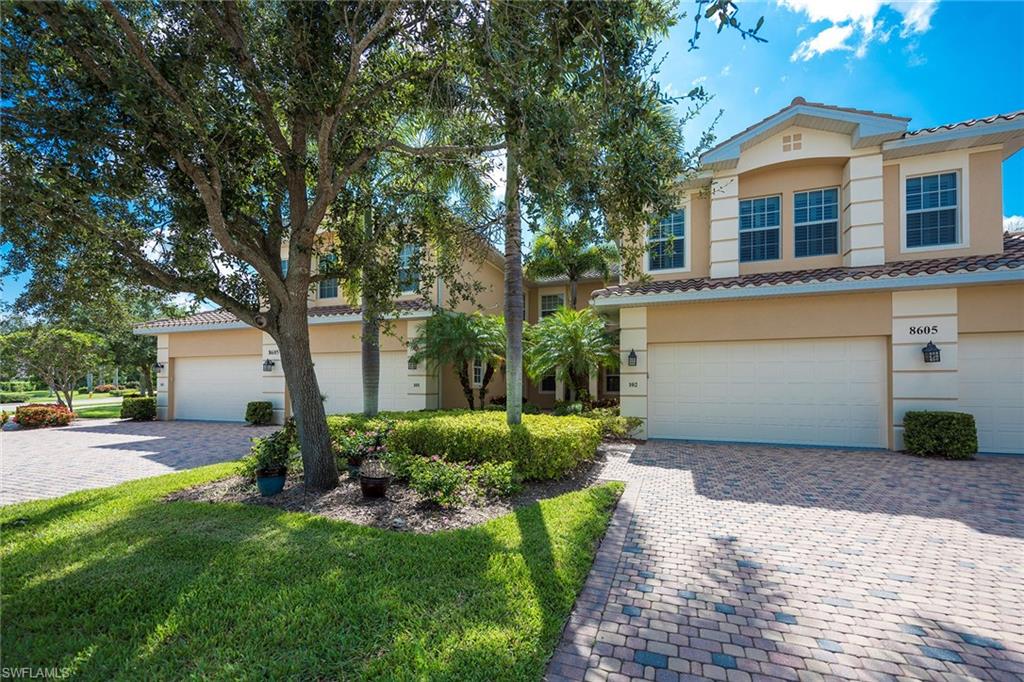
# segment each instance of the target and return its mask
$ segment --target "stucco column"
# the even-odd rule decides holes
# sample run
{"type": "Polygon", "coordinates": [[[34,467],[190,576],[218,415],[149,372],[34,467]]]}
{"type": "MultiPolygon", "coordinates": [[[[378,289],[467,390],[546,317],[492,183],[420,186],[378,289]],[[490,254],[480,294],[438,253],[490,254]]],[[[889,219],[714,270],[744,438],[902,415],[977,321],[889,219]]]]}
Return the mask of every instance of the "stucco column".
{"type": "Polygon", "coordinates": [[[262,389],[262,400],[271,402],[273,407],[273,424],[283,424],[289,415],[289,408],[286,397],[286,383],[279,349],[276,343],[268,333],[262,333],[262,362],[254,370],[260,373],[262,389]],[[272,371],[263,371],[262,363],[268,360],[275,362],[272,371]]]}
{"type": "Polygon", "coordinates": [[[842,207],[842,232],[841,241],[844,266],[851,267],[884,264],[885,258],[883,216],[883,171],[881,154],[872,154],[851,158],[843,168],[842,207]]]}
{"type": "Polygon", "coordinates": [[[901,292],[892,292],[892,357],[893,447],[898,450],[903,448],[903,417],[908,410],[958,410],[959,384],[957,353],[958,329],[957,289],[942,289],[901,292]],[[925,364],[922,349],[931,340],[941,351],[941,362],[925,364]]]}
{"type": "Polygon", "coordinates": [[[643,423],[635,433],[636,438],[647,439],[647,387],[648,383],[647,364],[647,307],[632,307],[620,309],[620,413],[624,416],[639,417],[643,423]],[[632,351],[636,354],[636,364],[630,367],[629,356],[632,351]]]}
{"type": "Polygon", "coordinates": [[[169,334],[158,334],[157,339],[157,363],[164,365],[156,374],[156,411],[158,420],[170,420],[174,419],[173,410],[173,396],[172,391],[173,363],[169,354],[169,334]]]}
{"type": "Polygon", "coordinates": [[[710,257],[710,277],[715,278],[736,277],[739,273],[739,223],[738,176],[731,175],[713,178],[711,186],[710,224],[711,228],[710,257]]]}
{"type": "Polygon", "coordinates": [[[600,370],[596,370],[588,375],[588,390],[593,400],[598,400],[599,380],[600,370]]]}
{"type": "MultiPolygon", "coordinates": [[[[438,373],[429,369],[429,363],[419,361],[414,368],[407,365],[407,371],[408,401],[410,410],[439,409],[440,403],[438,373]]],[[[411,339],[416,337],[424,321],[408,321],[406,336],[411,339]]],[[[410,359],[413,354],[412,349],[407,347],[407,354],[410,359]]]]}

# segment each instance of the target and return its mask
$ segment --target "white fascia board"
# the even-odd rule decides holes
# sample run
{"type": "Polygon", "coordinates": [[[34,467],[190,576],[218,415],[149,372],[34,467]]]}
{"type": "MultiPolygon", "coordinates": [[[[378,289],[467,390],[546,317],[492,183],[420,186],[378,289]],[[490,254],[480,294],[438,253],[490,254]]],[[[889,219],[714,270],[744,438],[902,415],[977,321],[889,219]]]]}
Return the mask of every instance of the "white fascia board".
{"type": "Polygon", "coordinates": [[[758,298],[903,289],[944,287],[1011,282],[1024,282],[1024,269],[1003,269],[1001,270],[931,275],[907,275],[887,278],[775,285],[752,287],[615,296],[592,299],[591,304],[597,308],[613,309],[623,307],[652,305],[666,303],[758,298]]]}
{"type": "MultiPolygon", "coordinates": [[[[191,325],[187,324],[152,328],[141,328],[132,330],[135,335],[155,335],[173,333],[216,331],[232,330],[237,329],[258,329],[244,322],[238,321],[231,322],[191,325]]],[[[361,314],[308,316],[308,325],[336,324],[343,323],[360,322],[362,318],[361,314]]],[[[414,311],[405,311],[398,314],[395,319],[415,319],[428,317],[433,313],[429,310],[418,310],[414,311]]]]}
{"type": "Polygon", "coordinates": [[[982,137],[1001,133],[1024,132],[1024,116],[1019,116],[1012,120],[1003,120],[985,124],[977,123],[969,127],[955,128],[949,130],[932,132],[888,141],[882,144],[883,152],[921,145],[945,142],[960,141],[975,137],[982,137]]]}

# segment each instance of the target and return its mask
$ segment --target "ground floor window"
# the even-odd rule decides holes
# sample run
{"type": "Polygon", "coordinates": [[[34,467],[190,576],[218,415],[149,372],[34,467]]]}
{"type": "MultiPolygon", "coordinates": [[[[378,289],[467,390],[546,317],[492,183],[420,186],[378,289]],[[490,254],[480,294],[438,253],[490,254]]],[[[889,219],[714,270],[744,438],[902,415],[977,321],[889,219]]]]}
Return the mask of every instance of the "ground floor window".
{"type": "Polygon", "coordinates": [[[543,377],[540,387],[540,391],[544,393],[554,393],[556,389],[556,379],[554,374],[550,374],[550,375],[543,377]]]}

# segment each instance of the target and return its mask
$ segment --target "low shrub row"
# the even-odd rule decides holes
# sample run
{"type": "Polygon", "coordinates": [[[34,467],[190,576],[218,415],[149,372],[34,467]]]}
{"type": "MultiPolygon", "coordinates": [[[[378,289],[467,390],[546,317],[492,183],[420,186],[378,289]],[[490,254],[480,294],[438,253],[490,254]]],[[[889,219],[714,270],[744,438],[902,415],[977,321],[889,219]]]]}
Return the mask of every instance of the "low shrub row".
{"type": "Polygon", "coordinates": [[[13,420],[23,428],[30,429],[34,428],[58,426],[67,426],[75,416],[67,407],[57,404],[32,404],[17,407],[13,420]]]}
{"type": "Polygon", "coordinates": [[[144,421],[156,419],[156,399],[153,397],[140,397],[125,397],[121,406],[121,418],[139,421],[144,421]]]}
{"type": "Polygon", "coordinates": [[[907,452],[918,456],[941,457],[949,459],[972,459],[978,450],[977,431],[973,415],[959,412],[931,411],[909,411],[904,416],[904,447],[907,452]]]}
{"type": "Polygon", "coordinates": [[[525,415],[521,425],[510,427],[506,422],[504,413],[489,411],[447,411],[440,412],[389,413],[375,419],[368,419],[359,415],[335,415],[328,417],[328,425],[335,441],[345,438],[350,430],[381,429],[386,418],[395,421],[386,443],[390,451],[440,457],[449,462],[462,462],[475,464],[512,462],[520,476],[526,479],[547,479],[562,476],[581,463],[593,458],[601,438],[601,427],[595,420],[578,417],[558,417],[547,415],[525,415]]]}
{"type": "Polygon", "coordinates": [[[30,399],[30,395],[28,393],[12,392],[0,392],[0,403],[13,403],[26,402],[30,399]]]}
{"type": "Polygon", "coordinates": [[[24,380],[9,380],[7,381],[0,381],[0,393],[27,393],[36,389],[32,382],[24,380]]]}
{"type": "Polygon", "coordinates": [[[269,401],[252,401],[247,404],[245,415],[245,421],[252,425],[268,425],[272,422],[273,416],[273,404],[269,401]]]}
{"type": "Polygon", "coordinates": [[[463,506],[473,498],[506,497],[516,492],[520,486],[520,479],[512,462],[495,463],[485,462],[477,465],[446,461],[438,456],[424,457],[403,452],[390,452],[384,455],[384,463],[396,479],[408,482],[410,487],[427,499],[445,507],[452,508],[463,506]]]}

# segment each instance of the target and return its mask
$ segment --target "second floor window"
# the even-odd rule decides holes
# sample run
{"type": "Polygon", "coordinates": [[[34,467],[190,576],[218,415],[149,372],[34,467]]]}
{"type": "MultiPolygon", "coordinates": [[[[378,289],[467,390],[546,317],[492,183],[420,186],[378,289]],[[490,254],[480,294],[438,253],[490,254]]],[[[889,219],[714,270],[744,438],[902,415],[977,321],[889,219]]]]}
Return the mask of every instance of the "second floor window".
{"type": "MultiPolygon", "coordinates": [[[[338,280],[334,277],[320,280],[318,290],[318,298],[322,299],[329,298],[336,298],[338,295],[338,280]]],[[[319,269],[321,272],[328,271],[333,268],[336,262],[336,257],[332,255],[328,255],[321,258],[319,269]]]]}
{"type": "Polygon", "coordinates": [[[556,312],[560,307],[564,306],[564,294],[553,294],[551,295],[542,295],[540,298],[540,318],[544,318],[556,312]]]}
{"type": "Polygon", "coordinates": [[[417,265],[417,250],[416,246],[407,244],[402,248],[399,259],[399,269],[398,274],[400,291],[403,293],[414,293],[418,291],[420,282],[420,274],[417,265]]]}
{"type": "Polygon", "coordinates": [[[794,193],[794,233],[795,257],[801,257],[839,254],[838,215],[839,193],[838,187],[794,193]]]}
{"type": "Polygon", "coordinates": [[[959,243],[958,224],[958,180],[956,171],[906,178],[906,246],[910,248],[954,244],[959,243]]]}
{"type": "Polygon", "coordinates": [[[655,227],[648,241],[648,271],[653,271],[685,268],[685,210],[680,209],[671,213],[655,227]]]}
{"type": "Polygon", "coordinates": [[[779,259],[780,253],[780,216],[781,196],[772,196],[739,201],[739,262],[747,262],[779,259]]]}

